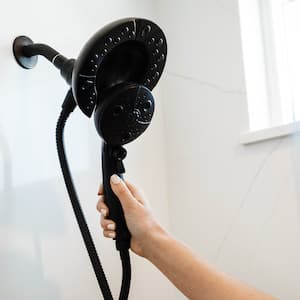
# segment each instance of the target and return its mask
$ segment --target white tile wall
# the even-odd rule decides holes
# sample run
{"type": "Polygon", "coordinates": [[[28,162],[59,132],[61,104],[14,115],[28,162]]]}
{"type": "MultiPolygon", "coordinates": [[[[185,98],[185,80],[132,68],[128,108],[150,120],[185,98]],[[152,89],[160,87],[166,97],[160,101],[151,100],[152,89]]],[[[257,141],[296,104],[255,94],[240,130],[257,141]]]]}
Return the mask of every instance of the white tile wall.
{"type": "MultiPolygon", "coordinates": [[[[247,127],[247,108],[238,17],[238,0],[167,1],[160,1],[160,16],[168,37],[169,49],[167,71],[162,84],[167,147],[167,165],[169,201],[171,226],[174,234],[189,245],[203,258],[214,264],[221,270],[282,299],[297,300],[300,296],[298,280],[300,276],[299,184],[299,137],[290,137],[247,146],[239,145],[239,136],[247,127]]],[[[172,299],[184,299],[180,293],[174,292],[172,299]]]]}
{"type": "MultiPolygon", "coordinates": [[[[0,38],[0,237],[0,299],[49,299],[53,300],[82,299],[99,299],[98,288],[69,205],[57,162],[53,135],[55,123],[61,101],[67,89],[54,69],[41,58],[37,68],[29,72],[18,68],[11,55],[11,42],[16,35],[27,34],[37,41],[48,42],[69,56],[76,56],[86,39],[97,29],[113,19],[131,15],[148,17],[160,23],[166,33],[169,47],[167,70],[160,82],[162,94],[157,91],[157,109],[154,121],[143,137],[128,147],[127,169],[129,177],[146,190],[158,218],[166,226],[171,222],[173,233],[193,248],[199,255],[224,271],[282,299],[299,300],[300,254],[299,209],[300,141],[298,136],[270,141],[245,147],[239,144],[239,134],[247,128],[247,108],[240,38],[237,0],[132,1],[52,1],[51,5],[33,0],[21,2],[14,0],[2,7],[0,14],[2,29],[0,38]]],[[[120,266],[113,244],[101,239],[95,206],[97,185],[100,180],[99,140],[91,123],[78,112],[72,115],[66,137],[72,168],[89,222],[115,295],[119,292],[120,266]]],[[[136,257],[133,262],[132,299],[185,299],[152,265],[136,257]]]]}

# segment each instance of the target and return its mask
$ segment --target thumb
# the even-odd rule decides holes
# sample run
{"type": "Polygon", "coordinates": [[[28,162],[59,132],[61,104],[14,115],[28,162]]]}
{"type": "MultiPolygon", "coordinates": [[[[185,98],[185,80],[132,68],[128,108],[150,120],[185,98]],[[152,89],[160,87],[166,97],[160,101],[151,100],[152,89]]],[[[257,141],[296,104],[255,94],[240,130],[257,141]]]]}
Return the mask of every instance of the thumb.
{"type": "Polygon", "coordinates": [[[131,208],[136,202],[137,201],[128,188],[125,183],[118,175],[114,174],[115,175],[112,175],[110,179],[111,187],[115,195],[117,196],[121,203],[122,207],[124,210],[125,211],[131,208]]]}

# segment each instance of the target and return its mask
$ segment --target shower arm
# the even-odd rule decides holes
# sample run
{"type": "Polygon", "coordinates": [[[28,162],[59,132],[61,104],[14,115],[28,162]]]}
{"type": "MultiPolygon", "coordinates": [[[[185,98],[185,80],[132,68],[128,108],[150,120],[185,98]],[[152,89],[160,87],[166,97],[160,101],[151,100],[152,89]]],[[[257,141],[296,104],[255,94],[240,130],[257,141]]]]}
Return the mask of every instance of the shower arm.
{"type": "Polygon", "coordinates": [[[39,43],[35,43],[29,38],[25,36],[21,36],[16,39],[14,46],[14,55],[17,61],[20,66],[26,69],[30,69],[34,67],[37,63],[38,59],[38,54],[44,57],[50,62],[58,69],[60,70],[61,75],[66,81],[70,86],[72,82],[72,73],[75,61],[75,59],[69,59],[67,58],[51,47],[45,44],[39,43]]]}

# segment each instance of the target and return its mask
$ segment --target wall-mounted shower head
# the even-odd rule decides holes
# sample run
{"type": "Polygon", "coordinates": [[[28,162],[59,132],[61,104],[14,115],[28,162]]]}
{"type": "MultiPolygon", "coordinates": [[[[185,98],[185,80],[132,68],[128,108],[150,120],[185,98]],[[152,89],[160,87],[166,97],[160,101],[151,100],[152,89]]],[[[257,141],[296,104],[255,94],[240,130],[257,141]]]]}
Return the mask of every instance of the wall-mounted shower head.
{"type": "Polygon", "coordinates": [[[166,39],[162,31],[157,25],[150,21],[142,19],[125,19],[111,23],[96,33],[88,42],[80,54],[73,71],[73,92],[78,105],[87,116],[91,115],[95,106],[97,105],[95,113],[95,124],[98,132],[107,143],[118,144],[125,144],[137,138],[149,126],[154,110],[154,99],[150,92],[156,85],[164,68],[167,51],[166,39]]]}

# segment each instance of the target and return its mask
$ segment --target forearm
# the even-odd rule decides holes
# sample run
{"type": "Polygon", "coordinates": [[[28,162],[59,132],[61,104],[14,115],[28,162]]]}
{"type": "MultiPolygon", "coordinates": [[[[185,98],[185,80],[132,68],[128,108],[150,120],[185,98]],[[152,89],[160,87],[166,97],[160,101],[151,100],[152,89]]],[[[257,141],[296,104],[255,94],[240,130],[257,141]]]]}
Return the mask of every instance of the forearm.
{"type": "Polygon", "coordinates": [[[192,300],[253,300],[269,300],[274,299],[231,278],[215,270],[207,264],[201,261],[193,254],[191,250],[167,234],[163,230],[159,230],[158,233],[152,234],[152,236],[146,239],[144,247],[145,251],[145,257],[155,265],[185,296],[192,300]]]}

